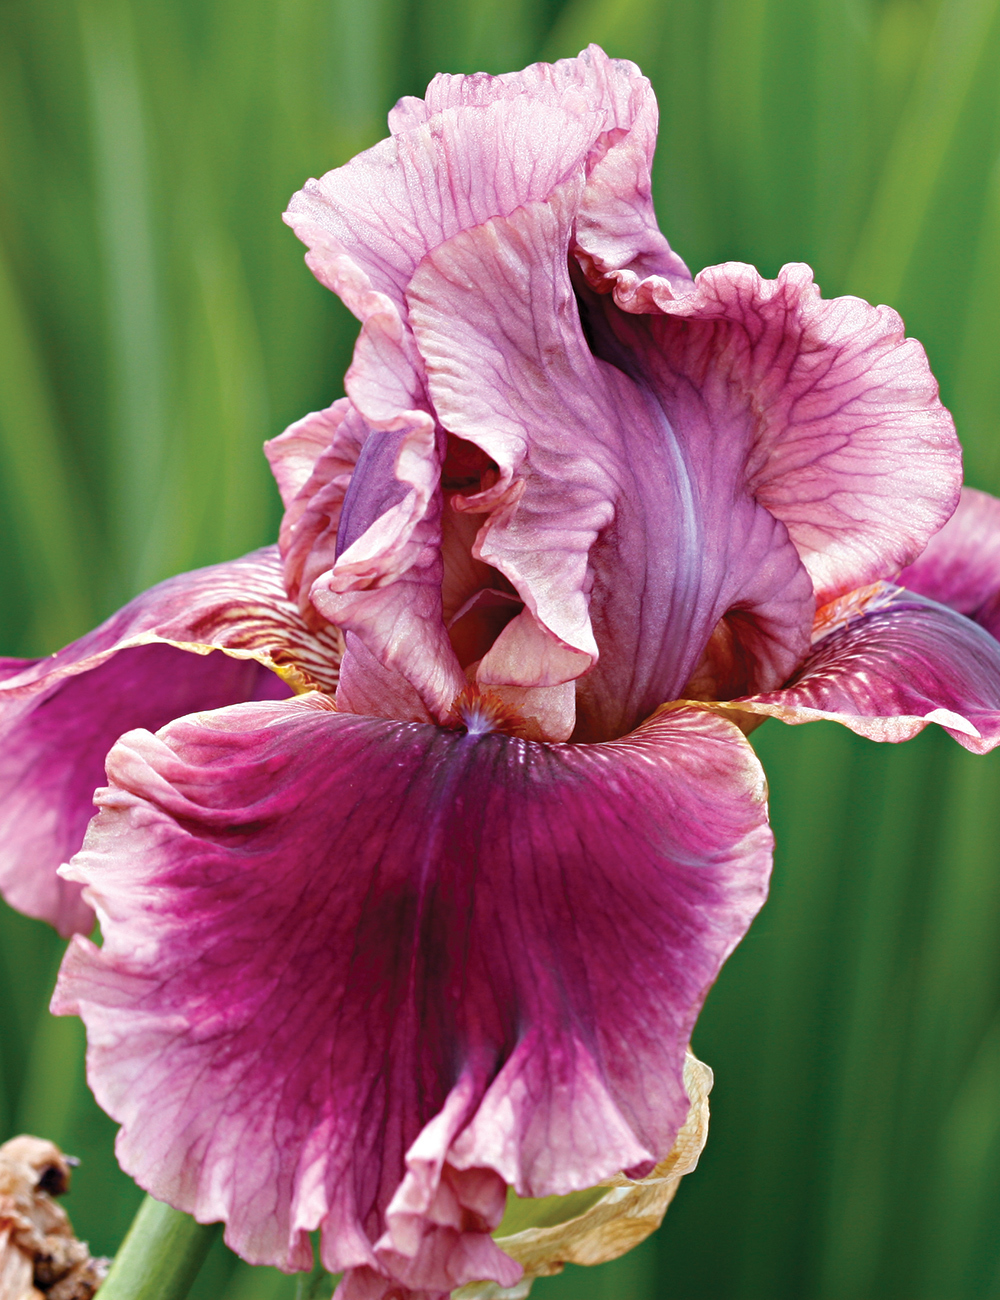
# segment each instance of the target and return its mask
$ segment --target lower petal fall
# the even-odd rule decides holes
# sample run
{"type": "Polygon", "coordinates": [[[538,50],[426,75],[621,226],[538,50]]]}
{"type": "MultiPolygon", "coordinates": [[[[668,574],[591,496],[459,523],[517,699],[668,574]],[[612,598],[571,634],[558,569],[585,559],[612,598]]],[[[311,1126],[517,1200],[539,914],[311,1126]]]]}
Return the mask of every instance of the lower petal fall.
{"type": "Polygon", "coordinates": [[[957,612],[904,589],[884,585],[872,589],[867,611],[818,640],[805,664],[786,689],[730,702],[725,708],[778,717],[791,724],[826,719],[838,721],[859,734],[878,741],[898,742],[910,739],[931,722],[938,723],[965,748],[981,754],[1000,744],[1000,645],[985,629],[957,612]]]}
{"type": "Polygon", "coordinates": [[[315,694],[291,701],[243,705],[123,737],[108,759],[109,781],[83,849],[64,872],[86,888],[102,922],[103,949],[78,936],[67,955],[53,1007],[83,1016],[89,1035],[89,1079],[103,1107],[122,1124],[118,1157],[144,1188],[204,1221],[225,1219],[228,1241],[245,1259],[295,1269],[310,1265],[309,1231],[320,1228],[324,1266],[346,1272],[340,1300],[399,1293],[438,1296],[483,1277],[510,1287],[521,1273],[489,1236],[502,1217],[504,1183],[526,1197],[569,1193],[625,1170],[645,1171],[669,1152],[690,1108],[683,1079],[685,1050],[704,995],[765,897],[771,852],[762,774],[750,748],[733,725],[700,709],[666,709],[622,741],[567,746],[337,713],[315,694]]]}
{"type": "Polygon", "coordinates": [[[559,1274],[567,1263],[591,1266],[616,1259],[635,1247],[659,1227],[683,1177],[695,1169],[707,1139],[709,1119],[708,1095],[713,1084],[713,1072],[689,1052],[685,1062],[685,1086],[692,1105],[669,1155],[645,1178],[634,1180],[620,1173],[601,1186],[571,1197],[546,1199],[539,1202],[511,1201],[496,1236],[497,1243],[523,1266],[524,1276],[514,1288],[498,1288],[494,1283],[473,1283],[456,1293],[453,1300],[524,1300],[535,1278],[559,1274]]]}
{"type": "Polygon", "coordinates": [[[92,928],[93,911],[81,900],[79,886],[58,877],[55,869],[79,848],[93,809],[93,790],[103,782],[105,755],[121,733],[140,725],[154,730],[182,714],[257,699],[281,699],[294,687],[335,689],[341,637],[334,629],[310,633],[284,592],[277,548],[270,547],[224,564],[177,576],[142,594],[92,632],[50,657],[34,661],[0,660],[0,888],[13,907],[54,924],[63,934],[92,928]]]}

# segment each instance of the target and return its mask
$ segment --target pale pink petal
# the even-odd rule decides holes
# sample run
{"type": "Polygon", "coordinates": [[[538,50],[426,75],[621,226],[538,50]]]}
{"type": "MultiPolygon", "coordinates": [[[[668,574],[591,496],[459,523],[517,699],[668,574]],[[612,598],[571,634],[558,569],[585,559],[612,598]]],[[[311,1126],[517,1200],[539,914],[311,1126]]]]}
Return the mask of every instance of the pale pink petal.
{"type": "Polygon", "coordinates": [[[605,298],[606,322],[597,352],[646,376],[673,419],[699,424],[701,453],[708,465],[719,453],[744,457],[746,485],[757,501],[785,524],[813,580],[819,604],[896,572],[916,557],[954,509],[961,482],[960,449],[921,344],[906,337],[898,313],[849,296],[824,302],[807,266],[792,264],[769,282],[747,265],[730,263],[700,271],[693,291],[678,295],[662,278],[624,284],[613,296],[620,313],[605,298]]]}
{"type": "Polygon", "coordinates": [[[574,250],[594,284],[602,284],[613,271],[621,272],[618,280],[655,274],[667,277],[679,293],[690,283],[690,275],[682,259],[671,249],[657,226],[651,191],[651,169],[659,115],[652,87],[633,62],[610,59],[597,45],[591,45],[576,58],[535,64],[521,71],[498,76],[438,74],[428,86],[424,101],[406,96],[389,114],[389,126],[396,135],[428,122],[435,114],[448,109],[486,105],[524,97],[532,101],[562,106],[580,96],[590,110],[600,112],[600,128],[586,160],[587,179],[576,224],[574,250]]]}
{"type": "Polygon", "coordinates": [[[929,597],[966,615],[984,627],[995,637],[1000,637],[1000,500],[988,494],[969,487],[963,487],[960,502],[955,512],[941,530],[933,536],[923,554],[898,577],[899,585],[929,597]]]}
{"type": "Polygon", "coordinates": [[[122,1125],[118,1157],[144,1188],[203,1220],[226,1219],[228,1242],[248,1260],[304,1268],[310,1259],[309,1230],[321,1229],[326,1267],[349,1270],[342,1297],[418,1292],[438,1295],[482,1276],[513,1284],[519,1271],[489,1240],[503,1210],[503,1182],[532,1197],[587,1187],[622,1168],[641,1170],[668,1151],[689,1107],[682,1080],[685,1047],[706,990],[764,898],[772,848],[759,765],[735,726],[698,709],[664,711],[626,739],[592,746],[549,746],[494,732],[381,721],[328,711],[319,695],[288,702],[243,706],[177,721],[157,735],[133,731],[113,749],[100,811],[67,874],[86,885],[100,916],[104,947],[77,938],[63,968],[55,1006],[84,1016],[89,1036],[89,1078],[101,1103],[122,1125]]]}
{"type": "MultiPolygon", "coordinates": [[[[432,716],[444,717],[465,680],[449,644],[428,576],[439,562],[435,554],[440,545],[437,433],[424,388],[423,364],[407,327],[403,290],[425,250],[463,228],[546,193],[567,173],[582,167],[595,125],[582,103],[571,111],[523,100],[512,109],[502,104],[443,114],[404,137],[386,141],[295,195],[286,218],[310,249],[307,259],[312,269],[363,321],[363,329],[345,385],[352,403],[372,430],[406,435],[396,450],[395,472],[406,493],[382,516],[368,515],[371,532],[337,548],[338,560],[328,578],[321,569],[310,588],[312,602],[325,618],[355,632],[373,654],[394,671],[405,661],[412,666],[411,680],[432,716]],[[380,590],[395,582],[401,589],[387,597],[380,590]],[[547,141],[541,154],[536,141],[547,141]]],[[[321,567],[309,562],[310,575],[321,567]]]]}
{"type": "Polygon", "coordinates": [[[371,289],[389,299],[403,318],[405,289],[423,256],[460,232],[498,216],[507,216],[525,203],[543,199],[569,176],[582,175],[590,149],[603,127],[602,112],[579,95],[564,106],[521,95],[509,101],[471,107],[446,109],[411,129],[383,141],[317,181],[311,179],[292,200],[285,218],[309,249],[307,261],[314,273],[360,315],[352,296],[341,282],[343,259],[348,258],[364,276],[371,289]]]}
{"type": "Polygon", "coordinates": [[[870,593],[866,610],[821,638],[788,688],[728,703],[726,707],[777,717],[790,724],[832,719],[873,740],[896,742],[910,739],[932,721],[939,724],[966,748],[977,753],[987,752],[1000,742],[1000,644],[978,624],[948,608],[908,591],[887,585],[870,593]]]}
{"type": "MultiPolygon", "coordinates": [[[[344,503],[337,540],[337,558],[332,570],[316,579],[311,588],[311,603],[326,620],[357,636],[367,650],[387,671],[405,678],[421,700],[420,712],[398,714],[395,693],[378,701],[378,707],[364,710],[377,716],[444,719],[467,681],[450,642],[443,618],[442,595],[440,452],[434,441],[427,448],[424,428],[372,433],[364,445],[344,503]]],[[[349,694],[338,694],[339,707],[349,708],[349,694]]]]}
{"type": "Polygon", "coordinates": [[[54,924],[63,934],[91,928],[94,919],[77,886],[56,876],[56,868],[78,849],[93,811],[93,791],[104,779],[104,756],[119,735],[137,725],[155,729],[181,714],[248,700],[286,697],[291,687],[335,689],[341,640],[333,628],[320,638],[310,635],[284,594],[277,548],[268,548],[229,563],[179,576],[141,595],[97,629],[50,658],[28,662],[5,660],[0,665],[0,888],[13,907],[54,924]]]}
{"type": "Polygon", "coordinates": [[[356,422],[348,420],[351,409],[348,399],[340,399],[329,408],[311,413],[292,424],[281,434],[265,443],[264,448],[286,510],[286,524],[291,525],[300,516],[309,500],[320,487],[325,487],[339,476],[349,477],[360,448],[356,422]],[[313,480],[319,462],[328,461],[320,472],[318,480],[313,480]]]}
{"type": "Polygon", "coordinates": [[[427,366],[429,389],[440,420],[451,432],[481,448],[499,468],[498,481],[485,493],[455,500],[455,507],[485,515],[473,553],[508,578],[525,604],[525,612],[506,626],[477,672],[482,684],[548,685],[582,676],[578,738],[599,738],[628,730],[665,700],[679,697],[720,619],[743,616],[733,624],[746,683],[779,685],[807,651],[813,612],[811,585],[783,525],[756,502],[745,486],[745,448],[725,446],[709,458],[713,412],[685,393],[672,407],[659,402],[643,381],[592,355],[565,263],[581,183],[578,179],[508,217],[462,233],[424,258],[409,287],[410,321],[427,366]]]}
{"type": "Polygon", "coordinates": [[[315,625],[317,618],[308,598],[314,580],[332,568],[335,559],[342,506],[357,461],[370,430],[348,399],[341,399],[328,409],[307,415],[264,446],[286,507],[279,535],[286,592],[296,602],[304,618],[315,625]]]}

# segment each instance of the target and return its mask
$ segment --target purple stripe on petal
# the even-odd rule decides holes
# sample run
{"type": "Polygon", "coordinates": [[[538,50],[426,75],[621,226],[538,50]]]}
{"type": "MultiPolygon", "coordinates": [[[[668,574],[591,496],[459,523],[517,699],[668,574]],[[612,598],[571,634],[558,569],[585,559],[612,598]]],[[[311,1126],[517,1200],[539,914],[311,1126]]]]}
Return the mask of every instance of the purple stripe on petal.
{"type": "Polygon", "coordinates": [[[177,721],[156,736],[133,731],[113,749],[100,812],[66,875],[86,885],[103,924],[104,948],[78,938],[64,963],[56,1006],[83,1015],[90,1036],[89,1077],[102,1105],[123,1124],[118,1156],[144,1187],[204,1220],[226,1219],[228,1240],[246,1259],[295,1268],[309,1265],[308,1231],[321,1228],[326,1267],[349,1270],[341,1296],[379,1296],[395,1286],[436,1296],[484,1275],[510,1286],[519,1271],[489,1240],[503,1210],[503,1183],[531,1196],[567,1192],[666,1155],[689,1108],[682,1080],[685,1047],[706,990],[764,899],[772,849],[759,764],[735,727],[698,709],[664,711],[626,739],[592,746],[558,745],[338,714],[310,695],[287,703],[243,706],[177,721]]]}
{"type": "Polygon", "coordinates": [[[877,594],[870,611],[818,641],[801,670],[786,689],[735,701],[726,706],[777,717],[791,724],[831,718],[874,740],[896,742],[909,739],[931,722],[938,723],[966,748],[977,753],[989,752],[1000,740],[1000,644],[980,626],[949,608],[902,589],[889,588],[877,594]]]}
{"type": "Polygon", "coordinates": [[[1000,637],[1000,501],[989,494],[964,486],[957,509],[941,530],[933,536],[923,554],[899,575],[899,584],[965,614],[984,627],[995,637],[1000,637]]]}
{"type": "Polygon", "coordinates": [[[79,887],[57,878],[55,869],[78,849],[93,811],[93,791],[103,780],[105,754],[120,734],[138,725],[154,730],[181,714],[249,700],[287,697],[292,687],[336,689],[341,640],[335,629],[312,635],[284,594],[278,550],[272,546],[234,561],[175,577],[142,594],[97,629],[49,658],[30,662],[6,660],[0,666],[0,888],[13,907],[51,922],[63,933],[92,928],[92,912],[79,898],[79,887]]]}
{"type": "MultiPolygon", "coordinates": [[[[370,681],[363,712],[396,719],[445,720],[456,696],[467,683],[443,620],[442,590],[440,454],[433,446],[428,454],[422,429],[404,429],[394,433],[372,433],[362,452],[363,465],[356,470],[344,504],[357,520],[345,522],[351,544],[339,552],[334,568],[313,583],[310,600],[323,617],[354,637],[407,694],[415,697],[417,708],[400,711],[398,689],[379,695],[377,686],[382,674],[370,681]]],[[[344,662],[344,689],[338,691],[338,708],[357,712],[357,696],[346,685],[358,677],[351,664],[349,650],[344,662]]]]}
{"type": "Polygon", "coordinates": [[[407,486],[395,476],[396,461],[408,434],[408,429],[396,432],[372,434],[363,445],[341,508],[340,527],[337,539],[337,557],[341,554],[388,511],[402,502],[407,494],[407,486]]]}

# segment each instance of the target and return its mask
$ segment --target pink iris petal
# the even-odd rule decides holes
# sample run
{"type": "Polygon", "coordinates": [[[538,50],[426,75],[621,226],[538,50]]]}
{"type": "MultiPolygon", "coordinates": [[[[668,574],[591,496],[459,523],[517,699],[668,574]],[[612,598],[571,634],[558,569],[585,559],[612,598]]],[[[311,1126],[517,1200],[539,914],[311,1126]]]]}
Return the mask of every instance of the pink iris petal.
{"type": "Polygon", "coordinates": [[[405,96],[389,114],[389,127],[395,135],[428,121],[435,114],[449,108],[481,106],[522,96],[537,102],[562,105],[577,96],[600,115],[601,131],[587,156],[587,182],[576,223],[574,251],[596,284],[613,272],[635,278],[655,274],[667,277],[681,293],[691,280],[685,263],[670,247],[657,226],[651,192],[651,172],[658,118],[656,101],[649,81],[632,62],[610,59],[598,46],[592,45],[577,58],[536,64],[522,71],[497,76],[440,74],[429,84],[424,100],[405,96]]]}
{"type": "Polygon", "coordinates": [[[979,625],[952,610],[906,590],[885,585],[870,596],[868,610],[822,638],[787,689],[732,702],[731,707],[776,717],[793,724],[830,718],[873,740],[897,742],[910,739],[931,721],[939,724],[966,748],[977,753],[989,752],[1000,740],[1000,644],[979,625]]]}
{"type": "Polygon", "coordinates": [[[927,596],[966,615],[984,627],[994,636],[1000,637],[1000,501],[989,494],[964,486],[958,507],[944,527],[932,538],[923,554],[899,575],[899,585],[927,596]]]}
{"type": "Polygon", "coordinates": [[[359,454],[370,430],[346,397],[326,410],[310,413],[264,446],[286,508],[279,537],[286,589],[308,621],[313,613],[308,594],[315,579],[333,566],[336,557],[337,537],[343,503],[359,454]]]}
{"type": "Polygon", "coordinates": [[[311,413],[265,446],[287,507],[279,535],[286,588],[310,626],[319,630],[333,622],[348,634],[338,704],[345,710],[422,721],[446,716],[452,701],[465,683],[442,623],[440,525],[441,500],[437,482],[438,455],[422,455],[425,437],[435,437],[426,421],[390,432],[374,431],[347,398],[324,411],[311,413]],[[400,658],[412,667],[408,677],[398,670],[400,658]],[[332,567],[346,553],[334,576],[332,567]],[[373,676],[368,669],[374,663],[380,667],[373,676]],[[351,635],[357,627],[363,638],[351,635]]]}
{"type": "Polygon", "coordinates": [[[440,496],[435,490],[441,472],[441,452],[425,387],[424,367],[406,323],[405,289],[425,251],[465,228],[547,194],[563,177],[582,166],[600,123],[581,101],[569,109],[523,100],[437,114],[434,121],[384,143],[318,182],[310,182],[291,204],[286,219],[311,248],[306,260],[322,281],[339,293],[365,324],[346,382],[348,397],[373,429],[406,435],[396,450],[395,473],[408,491],[337,557],[328,581],[316,579],[310,597],[324,617],[355,633],[389,670],[405,672],[432,716],[442,719],[466,681],[445,633],[439,600],[440,496]],[[533,154],[531,168],[520,167],[520,161],[533,154]]]}
{"type": "Polygon", "coordinates": [[[606,324],[597,342],[598,353],[646,376],[677,427],[697,430],[700,454],[714,471],[719,456],[740,457],[745,487],[762,506],[785,524],[814,582],[818,604],[893,573],[914,558],[953,511],[961,484],[960,448],[921,344],[906,337],[897,312],[848,296],[824,302],[807,266],[790,263],[770,282],[748,265],[731,263],[700,271],[691,291],[678,295],[668,281],[656,278],[617,287],[612,299],[605,299],[606,324]]]}
{"type": "Polygon", "coordinates": [[[623,740],[588,746],[549,746],[480,730],[475,733],[337,714],[317,694],[286,702],[239,706],[123,737],[108,758],[109,781],[83,849],[66,869],[99,911],[104,947],[77,938],[64,966],[56,1006],[84,1017],[90,1040],[89,1077],[101,1104],[124,1125],[117,1150],[125,1168],[156,1195],[205,1219],[224,1218],[229,1243],[249,1260],[302,1268],[310,1261],[307,1232],[320,1226],[326,1267],[349,1270],[345,1296],[383,1294],[392,1278],[405,1289],[438,1295],[481,1276],[511,1285],[519,1271],[488,1239],[503,1210],[503,1182],[532,1197],[588,1186],[622,1168],[644,1168],[668,1151],[688,1108],[682,1081],[684,1050],[705,991],[764,899],[771,849],[760,766],[735,726],[697,709],[665,711],[623,740]]]}
{"type": "MultiPolygon", "coordinates": [[[[652,396],[640,372],[634,378],[593,355],[584,336],[566,263],[566,249],[582,183],[578,179],[507,218],[461,234],[426,257],[409,288],[410,320],[428,370],[430,392],[444,426],[487,451],[513,489],[480,529],[473,552],[509,578],[531,612],[508,626],[477,672],[479,682],[550,685],[579,675],[601,659],[581,685],[580,739],[627,732],[663,701],[679,696],[720,618],[737,609],[748,612],[747,682],[779,684],[805,655],[813,612],[812,586],[783,525],[759,505],[743,484],[746,444],[711,448],[712,414],[699,405],[694,422],[677,419],[652,396]],[[537,652],[536,624],[551,635],[548,660],[537,652]],[[503,330],[498,332],[495,302],[504,301],[503,330]]],[[[480,508],[474,496],[462,508],[480,508]]]]}
{"type": "MultiPolygon", "coordinates": [[[[419,700],[407,716],[443,718],[464,673],[522,706],[538,735],[592,740],[625,733],[662,701],[682,694],[710,698],[771,689],[788,678],[807,650],[814,586],[822,602],[893,573],[916,556],[953,508],[959,484],[958,443],[919,344],[905,339],[896,313],[849,298],[823,303],[806,267],[790,266],[770,283],[742,264],[710,268],[693,280],[655,228],[648,185],[656,109],[648,83],[631,64],[615,63],[593,47],[578,59],[502,77],[439,77],[424,101],[404,100],[391,115],[393,137],[295,195],[286,218],[309,247],[308,264],[364,322],[346,390],[354,407],[385,447],[355,472],[343,501],[365,500],[351,515],[366,527],[329,565],[329,536],[302,568],[314,575],[309,597],[324,617],[352,631],[387,672],[385,688],[341,692],[340,705],[391,714],[412,687],[419,700]],[[447,520],[452,509],[482,521],[465,542],[488,590],[503,578],[523,605],[470,662],[453,656],[434,588],[453,586],[447,520]],[[452,491],[444,465],[457,438],[487,456],[489,471],[478,489],[452,491]]],[[[345,683],[363,675],[348,662],[345,683]]]]}
{"type": "Polygon", "coordinates": [[[0,888],[13,907],[51,922],[63,934],[92,928],[93,912],[81,899],[79,886],[58,877],[55,870],[79,848],[93,809],[93,791],[104,780],[104,755],[120,734],[138,725],[155,729],[181,714],[249,700],[282,698],[291,688],[268,668],[280,669],[297,687],[335,687],[340,640],[332,628],[320,637],[311,636],[285,595],[277,551],[273,546],[231,562],[172,578],[135,599],[97,629],[51,657],[35,661],[0,660],[0,888]],[[213,648],[226,649],[226,654],[207,653],[213,648]]]}

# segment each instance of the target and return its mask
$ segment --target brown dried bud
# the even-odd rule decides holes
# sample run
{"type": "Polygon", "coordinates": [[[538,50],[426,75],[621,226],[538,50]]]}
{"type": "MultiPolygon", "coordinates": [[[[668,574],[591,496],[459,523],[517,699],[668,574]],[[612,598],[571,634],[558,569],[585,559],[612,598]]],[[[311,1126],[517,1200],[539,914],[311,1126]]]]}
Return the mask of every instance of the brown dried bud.
{"type": "Polygon", "coordinates": [[[54,1198],[67,1192],[73,1161],[50,1142],[24,1134],[0,1146],[0,1300],[91,1300],[106,1276],[109,1260],[91,1258],[87,1244],[76,1239],[67,1215],[54,1198]]]}

